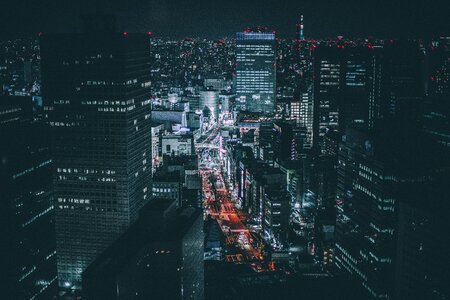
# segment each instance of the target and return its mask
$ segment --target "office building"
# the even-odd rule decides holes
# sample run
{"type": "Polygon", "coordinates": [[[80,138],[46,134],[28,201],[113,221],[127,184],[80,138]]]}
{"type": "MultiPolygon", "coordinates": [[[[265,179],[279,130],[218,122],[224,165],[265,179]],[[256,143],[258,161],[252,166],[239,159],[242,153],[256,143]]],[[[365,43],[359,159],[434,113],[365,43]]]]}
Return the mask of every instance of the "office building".
{"type": "Polygon", "coordinates": [[[0,169],[1,192],[2,208],[0,212],[0,241],[1,255],[0,262],[2,277],[0,284],[2,298],[22,300],[35,299],[49,299],[56,294],[57,286],[56,252],[52,179],[53,160],[50,151],[50,141],[47,127],[41,122],[34,122],[30,119],[31,105],[31,97],[9,97],[5,99],[0,98],[0,114],[1,120],[9,119],[6,123],[0,122],[0,156],[2,161],[0,169]]]}
{"type": "Polygon", "coordinates": [[[448,173],[441,177],[440,182],[421,191],[423,196],[416,201],[410,203],[404,202],[399,204],[398,231],[396,262],[396,299],[444,299],[450,297],[450,289],[447,283],[450,273],[448,269],[443,267],[450,264],[450,260],[447,254],[450,249],[450,236],[448,235],[449,225],[447,221],[447,213],[450,209],[447,199],[449,191],[448,183],[444,182],[448,179],[448,173]],[[427,205],[423,205],[423,199],[427,199],[427,205]]]}
{"type": "Polygon", "coordinates": [[[297,120],[300,126],[306,127],[306,138],[304,142],[304,149],[312,149],[315,144],[316,135],[318,134],[317,129],[318,129],[314,121],[314,99],[311,91],[300,94],[299,109],[299,116],[297,120]]]}
{"type": "Polygon", "coordinates": [[[102,32],[95,30],[85,34],[45,34],[41,36],[41,63],[44,106],[44,112],[52,129],[53,139],[55,216],[59,287],[77,289],[81,287],[81,275],[88,265],[131,225],[137,219],[139,209],[151,198],[151,176],[152,164],[151,130],[149,36],[142,34],[102,32]]]}
{"type": "Polygon", "coordinates": [[[152,193],[154,198],[166,199],[171,202],[176,201],[177,207],[181,207],[182,187],[182,179],[179,171],[177,170],[170,172],[163,170],[158,170],[153,176],[153,182],[152,193]]]}
{"type": "Polygon", "coordinates": [[[276,93],[276,80],[275,43],[275,33],[246,31],[237,33],[236,50],[236,106],[237,110],[262,113],[267,114],[273,114],[275,109],[276,93]]]}
{"type": "Polygon", "coordinates": [[[384,102],[382,98],[380,102],[381,118],[395,119],[399,122],[413,123],[418,122],[424,111],[424,101],[425,91],[423,75],[424,73],[424,55],[417,44],[413,43],[396,41],[385,46],[383,50],[382,67],[385,73],[382,73],[381,85],[384,90],[384,102]]]}
{"type": "Polygon", "coordinates": [[[192,207],[176,211],[176,202],[154,198],[142,211],[139,220],[128,230],[92,264],[83,274],[83,288],[84,296],[87,300],[108,299],[115,299],[119,300],[134,299],[203,299],[204,281],[203,253],[204,249],[203,218],[200,210],[192,207]]]}
{"type": "MultiPolygon", "coordinates": [[[[410,268],[411,257],[406,257],[418,249],[406,249],[407,245],[412,244],[421,240],[426,244],[429,240],[419,236],[425,234],[427,224],[417,224],[417,232],[409,231],[407,227],[411,225],[407,218],[416,217],[420,222],[420,215],[411,216],[408,210],[401,212],[407,206],[414,206],[418,203],[432,205],[437,199],[434,191],[438,181],[448,177],[448,163],[443,164],[438,155],[448,157],[433,141],[409,127],[398,127],[387,123],[385,128],[369,133],[354,129],[348,129],[339,148],[337,195],[336,199],[337,209],[335,256],[335,264],[338,270],[351,275],[355,279],[366,289],[368,296],[377,299],[393,299],[397,289],[409,289],[395,278],[401,277],[405,280],[414,275],[401,274],[396,269],[396,264],[402,264],[402,268],[410,268]],[[399,260],[398,251],[410,262],[399,260]],[[428,148],[417,148],[417,144],[426,144],[428,148]],[[399,209],[402,216],[400,223],[407,222],[399,227],[399,209]]],[[[422,265],[414,261],[415,266],[422,265]]],[[[439,277],[432,280],[443,280],[439,277]]]]}
{"type": "Polygon", "coordinates": [[[290,204],[290,196],[285,189],[279,186],[271,186],[270,184],[264,188],[264,193],[263,197],[264,201],[263,219],[262,226],[264,233],[264,237],[270,242],[276,241],[278,243],[285,244],[287,240],[287,234],[289,230],[290,204]]]}
{"type": "Polygon", "coordinates": [[[450,111],[448,101],[450,94],[450,38],[446,38],[442,37],[433,43],[429,52],[429,65],[430,75],[428,82],[428,100],[426,104],[423,120],[423,126],[425,131],[431,136],[445,146],[450,147],[450,111]]]}
{"type": "Polygon", "coordinates": [[[318,118],[318,131],[319,137],[323,137],[328,130],[338,130],[342,133],[348,125],[355,123],[361,123],[368,127],[369,119],[369,93],[371,86],[370,68],[372,51],[368,48],[362,47],[353,47],[346,45],[330,46],[318,47],[314,52],[314,108],[315,118],[318,118]]]}

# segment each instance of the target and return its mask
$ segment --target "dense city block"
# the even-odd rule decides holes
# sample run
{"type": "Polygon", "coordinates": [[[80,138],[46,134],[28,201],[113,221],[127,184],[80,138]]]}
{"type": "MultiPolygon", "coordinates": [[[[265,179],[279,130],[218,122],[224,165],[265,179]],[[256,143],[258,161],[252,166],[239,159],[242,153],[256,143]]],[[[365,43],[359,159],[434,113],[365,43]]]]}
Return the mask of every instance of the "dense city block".
{"type": "Polygon", "coordinates": [[[446,219],[450,211],[450,37],[444,35],[422,38],[353,38],[342,35],[318,39],[308,35],[308,15],[298,14],[290,37],[269,26],[252,24],[218,38],[172,38],[146,30],[124,31],[112,14],[99,12],[83,17],[76,30],[39,32],[34,36],[0,40],[0,109],[1,265],[1,300],[68,299],[96,300],[119,299],[407,299],[450,300],[450,227],[446,219]]]}

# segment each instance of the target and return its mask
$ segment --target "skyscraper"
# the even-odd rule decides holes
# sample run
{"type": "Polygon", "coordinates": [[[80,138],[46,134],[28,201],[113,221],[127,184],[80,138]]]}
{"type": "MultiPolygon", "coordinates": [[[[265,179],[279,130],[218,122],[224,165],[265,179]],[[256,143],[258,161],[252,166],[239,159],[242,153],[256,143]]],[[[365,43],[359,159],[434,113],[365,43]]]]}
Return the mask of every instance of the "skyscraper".
{"type": "Polygon", "coordinates": [[[336,49],[319,48],[315,50],[314,59],[314,95],[316,118],[318,118],[319,126],[319,135],[322,136],[326,133],[328,127],[335,129],[338,127],[338,99],[341,83],[341,67],[338,53],[336,49]]]}
{"type": "Polygon", "coordinates": [[[147,35],[93,31],[85,34],[43,35],[41,41],[43,97],[45,102],[44,112],[53,131],[54,181],[58,273],[59,287],[78,289],[81,285],[81,274],[90,263],[136,220],[139,209],[151,198],[151,133],[149,39],[147,35]]]}
{"type": "Polygon", "coordinates": [[[345,132],[345,127],[352,123],[368,123],[369,105],[369,78],[368,74],[371,53],[369,49],[360,47],[347,47],[343,45],[339,45],[336,47],[320,47],[315,50],[315,61],[314,71],[315,75],[314,84],[314,99],[319,125],[319,136],[322,137],[329,129],[338,129],[342,132],[345,132]]]}
{"type": "MultiPolygon", "coordinates": [[[[425,203],[430,206],[437,202],[436,188],[444,184],[435,184],[448,176],[448,164],[446,158],[448,154],[439,149],[430,139],[424,137],[410,127],[398,127],[393,124],[387,124],[371,133],[353,129],[348,130],[339,146],[337,208],[335,258],[335,265],[343,272],[349,274],[361,284],[374,299],[393,299],[396,289],[408,293],[409,286],[404,285],[419,268],[411,269],[412,253],[420,248],[418,241],[422,241],[426,250],[425,242],[435,239],[426,245],[436,243],[439,238],[439,231],[428,233],[438,236],[428,239],[422,238],[429,225],[420,220],[419,214],[408,216],[407,207],[425,203]],[[408,234],[404,237],[399,231],[399,209],[402,214],[402,230],[408,234]],[[412,225],[415,230],[410,230],[408,223],[413,223],[414,217],[418,223],[412,225]],[[396,264],[399,264],[400,271],[411,270],[404,273],[396,272],[396,264]],[[397,246],[400,254],[405,256],[401,259],[397,254],[397,246]],[[418,248],[407,248],[415,243],[418,248]],[[419,143],[428,147],[416,147],[419,143]]],[[[441,277],[437,276],[432,281],[442,288],[441,277]]],[[[428,289],[428,293],[432,294],[432,289],[423,284],[419,289],[428,289]]],[[[415,266],[423,265],[414,261],[415,266]]],[[[419,279],[427,281],[426,276],[419,279]]],[[[419,276],[414,275],[416,281],[419,276]]]]}
{"type": "Polygon", "coordinates": [[[424,72],[424,55],[417,43],[409,42],[395,41],[384,47],[383,67],[386,73],[382,79],[383,88],[386,88],[387,101],[381,104],[381,112],[383,117],[395,119],[402,122],[417,122],[423,111],[425,89],[423,76],[424,72]]]}
{"type": "Polygon", "coordinates": [[[192,207],[176,210],[177,202],[169,199],[155,198],[142,209],[138,221],[132,226],[115,242],[91,264],[83,274],[83,299],[93,300],[102,299],[199,299],[204,299],[204,265],[203,260],[204,240],[202,211],[192,207]]]}
{"type": "Polygon", "coordinates": [[[272,114],[275,108],[276,94],[276,75],[275,52],[275,33],[246,31],[237,33],[236,70],[236,106],[238,110],[268,114],[272,114]]]}
{"type": "Polygon", "coordinates": [[[448,100],[450,96],[450,37],[443,37],[435,41],[434,41],[429,52],[429,64],[430,74],[428,86],[428,93],[429,97],[424,116],[423,123],[425,131],[436,139],[442,144],[450,148],[450,125],[450,109],[448,104],[448,100]]]}
{"type": "Polygon", "coordinates": [[[300,98],[299,117],[298,121],[299,125],[306,127],[306,138],[304,148],[307,149],[311,149],[315,145],[315,141],[317,132],[317,127],[314,123],[314,103],[312,94],[312,90],[305,93],[301,93],[300,98]]]}
{"type": "Polygon", "coordinates": [[[40,121],[33,121],[31,97],[14,97],[0,97],[0,189],[2,208],[0,212],[0,247],[1,251],[0,264],[1,274],[0,287],[3,299],[48,299],[55,294],[57,285],[56,256],[54,217],[54,207],[52,203],[52,184],[51,175],[53,162],[50,151],[50,141],[48,137],[46,126],[40,121]]]}

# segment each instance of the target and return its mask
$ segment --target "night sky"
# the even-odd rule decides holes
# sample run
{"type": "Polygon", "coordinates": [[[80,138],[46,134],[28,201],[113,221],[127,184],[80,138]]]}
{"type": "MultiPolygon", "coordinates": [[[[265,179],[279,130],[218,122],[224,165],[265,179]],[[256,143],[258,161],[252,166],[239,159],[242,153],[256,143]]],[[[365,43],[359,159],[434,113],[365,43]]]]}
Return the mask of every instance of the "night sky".
{"type": "Polygon", "coordinates": [[[159,36],[178,38],[188,36],[213,38],[232,35],[247,26],[266,25],[276,30],[280,37],[293,37],[295,32],[295,24],[302,12],[305,16],[305,32],[307,37],[328,37],[340,34],[355,37],[363,37],[372,36],[388,38],[405,37],[426,37],[444,35],[450,35],[450,0],[380,0],[376,1],[360,0],[296,0],[239,0],[124,0],[101,0],[18,0],[12,1],[0,0],[2,4],[0,10],[0,36],[9,38],[26,34],[34,34],[40,31],[74,31],[79,16],[99,9],[104,12],[116,14],[121,30],[141,32],[152,31],[159,36]]]}

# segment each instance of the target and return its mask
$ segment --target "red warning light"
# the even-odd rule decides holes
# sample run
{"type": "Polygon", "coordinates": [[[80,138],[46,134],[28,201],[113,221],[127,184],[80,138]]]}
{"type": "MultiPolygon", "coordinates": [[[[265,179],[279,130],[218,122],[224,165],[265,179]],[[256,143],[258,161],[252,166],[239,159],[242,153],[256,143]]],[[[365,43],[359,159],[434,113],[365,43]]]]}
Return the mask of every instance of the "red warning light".
{"type": "Polygon", "coordinates": [[[129,34],[126,32],[127,31],[123,32],[123,36],[127,36],[129,34]]]}
{"type": "Polygon", "coordinates": [[[152,34],[152,32],[150,31],[146,33],[148,34],[147,35],[151,36],[152,34]]]}

